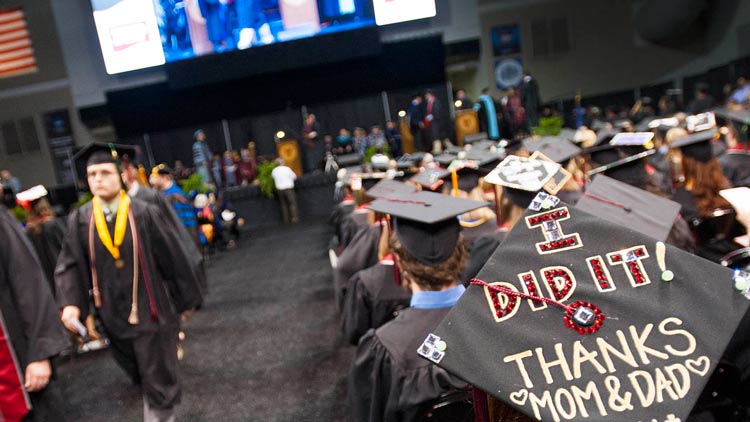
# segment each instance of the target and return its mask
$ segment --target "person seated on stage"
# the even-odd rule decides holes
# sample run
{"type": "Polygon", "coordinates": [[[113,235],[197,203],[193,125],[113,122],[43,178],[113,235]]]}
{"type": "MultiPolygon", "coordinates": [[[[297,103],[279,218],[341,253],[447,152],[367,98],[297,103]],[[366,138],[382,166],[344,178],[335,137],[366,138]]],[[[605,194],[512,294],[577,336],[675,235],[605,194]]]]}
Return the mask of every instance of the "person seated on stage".
{"type": "Polygon", "coordinates": [[[402,154],[402,139],[399,128],[396,125],[394,121],[388,120],[386,123],[385,134],[391,153],[392,157],[400,157],[402,154]]]}
{"type": "Polygon", "coordinates": [[[379,148],[387,145],[387,141],[385,135],[382,131],[380,126],[376,125],[373,125],[368,136],[368,147],[377,147],[379,148]]]}
{"type": "Polygon", "coordinates": [[[378,212],[392,215],[394,231],[390,236],[390,247],[400,271],[402,286],[412,293],[409,307],[400,312],[397,317],[379,328],[369,330],[360,340],[348,380],[349,397],[353,421],[416,421],[425,406],[449,391],[466,388],[466,383],[417,355],[417,349],[458,300],[466,289],[458,282],[466,265],[467,254],[463,242],[457,215],[479,207],[484,203],[427,192],[419,192],[411,195],[408,201],[399,202],[391,198],[374,200],[369,207],[378,212]]]}
{"type": "Polygon", "coordinates": [[[353,149],[351,132],[345,128],[341,128],[337,137],[336,138],[336,145],[334,149],[336,155],[350,154],[354,151],[353,149]]]}
{"type": "Polygon", "coordinates": [[[369,146],[367,133],[364,128],[357,127],[354,129],[353,144],[353,149],[356,154],[361,157],[364,157],[366,151],[368,146],[369,146]]]}

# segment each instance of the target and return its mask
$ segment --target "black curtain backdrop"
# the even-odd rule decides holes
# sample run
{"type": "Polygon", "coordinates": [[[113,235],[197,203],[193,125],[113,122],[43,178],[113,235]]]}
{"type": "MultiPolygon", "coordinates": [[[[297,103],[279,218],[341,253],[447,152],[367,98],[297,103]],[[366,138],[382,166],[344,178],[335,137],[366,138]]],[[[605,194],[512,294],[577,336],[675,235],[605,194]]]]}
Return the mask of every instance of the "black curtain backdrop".
{"type": "MultiPolygon", "coordinates": [[[[343,102],[347,100],[378,96],[381,91],[397,90],[417,86],[441,84],[445,81],[445,52],[440,36],[385,44],[378,56],[252,77],[240,80],[200,86],[183,90],[171,89],[168,82],[107,93],[108,108],[117,132],[121,138],[148,133],[201,125],[206,122],[213,122],[225,119],[232,120],[299,109],[301,105],[343,102]]],[[[287,122],[297,132],[301,126],[301,122],[287,122]]],[[[370,123],[358,121],[357,125],[370,123]]]]}

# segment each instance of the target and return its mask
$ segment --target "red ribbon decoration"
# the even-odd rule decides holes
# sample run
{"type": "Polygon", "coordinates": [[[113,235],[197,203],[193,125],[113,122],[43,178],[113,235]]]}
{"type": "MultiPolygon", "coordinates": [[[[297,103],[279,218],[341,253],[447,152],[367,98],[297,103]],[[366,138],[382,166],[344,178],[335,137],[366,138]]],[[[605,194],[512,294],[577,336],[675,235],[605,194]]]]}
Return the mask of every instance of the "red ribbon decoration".
{"type": "Polygon", "coordinates": [[[516,291],[504,286],[492,285],[474,277],[469,284],[479,285],[495,292],[504,294],[510,296],[544,302],[561,308],[565,310],[564,322],[567,327],[581,334],[590,334],[599,330],[605,318],[605,314],[597,307],[589,302],[577,301],[569,305],[560,302],[555,300],[540,296],[532,295],[516,291]],[[573,317],[576,311],[579,307],[585,307],[590,309],[596,316],[595,322],[590,326],[581,326],[576,323],[573,317]]]}

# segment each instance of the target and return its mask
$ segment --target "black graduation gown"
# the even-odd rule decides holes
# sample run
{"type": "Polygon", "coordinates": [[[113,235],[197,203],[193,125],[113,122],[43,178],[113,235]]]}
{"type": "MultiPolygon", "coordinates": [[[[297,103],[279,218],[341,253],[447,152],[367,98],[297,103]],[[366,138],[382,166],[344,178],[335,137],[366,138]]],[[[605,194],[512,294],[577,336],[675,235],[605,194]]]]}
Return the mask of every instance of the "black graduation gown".
{"type": "Polygon", "coordinates": [[[203,255],[198,247],[197,233],[193,227],[193,235],[184,225],[174,210],[167,198],[155,190],[150,188],[141,186],[135,194],[135,198],[156,206],[160,215],[163,219],[166,227],[173,229],[181,240],[179,245],[185,249],[185,253],[189,257],[201,290],[205,294],[208,290],[207,279],[203,262],[203,255]]]}
{"type": "Polygon", "coordinates": [[[727,151],[724,155],[720,156],[718,160],[722,168],[724,175],[733,187],[750,187],[750,153],[743,151],[727,151]]]}
{"type": "MultiPolygon", "coordinates": [[[[110,339],[113,357],[134,382],[141,384],[147,401],[153,408],[170,408],[180,401],[181,390],[177,375],[176,347],[180,313],[201,305],[202,296],[196,276],[175,232],[166,227],[156,208],[137,199],[131,199],[131,209],[140,243],[138,285],[138,324],[129,324],[128,319],[131,308],[133,273],[133,258],[132,227],[129,223],[120,249],[121,259],[126,263],[122,269],[117,269],[113,258],[99,239],[94,226],[93,243],[95,268],[98,275],[102,305],[97,311],[110,339]]],[[[89,246],[89,229],[93,205],[89,203],[71,213],[68,222],[68,234],[59,258],[55,273],[59,307],[74,305],[80,309],[82,321],[90,311],[89,292],[92,288],[89,246]]],[[[114,230],[114,218],[108,224],[111,234],[114,230]]]]}
{"type": "Polygon", "coordinates": [[[472,244],[479,238],[487,236],[492,236],[497,230],[497,224],[496,219],[492,218],[477,226],[471,227],[462,226],[462,231],[465,244],[468,252],[471,252],[472,244]]]}
{"type": "Polygon", "coordinates": [[[34,227],[27,227],[26,233],[38,257],[53,295],[56,295],[54,283],[54,272],[56,264],[62,245],[66,230],[65,223],[59,219],[52,219],[41,223],[34,227]]]}
{"type": "Polygon", "coordinates": [[[507,233],[505,232],[498,232],[490,235],[483,236],[478,238],[472,243],[468,261],[461,280],[464,286],[468,286],[472,278],[474,278],[489,259],[494,252],[504,239],[507,233]]]}
{"type": "Polygon", "coordinates": [[[344,302],[349,279],[357,272],[375,265],[378,261],[378,244],[380,233],[380,225],[372,225],[358,231],[347,248],[343,250],[338,259],[336,267],[333,272],[334,289],[337,307],[340,312],[343,308],[344,302]]]}
{"type": "Polygon", "coordinates": [[[408,308],[404,310],[393,320],[376,330],[369,330],[360,341],[348,380],[349,398],[354,422],[386,422],[415,421],[426,404],[450,390],[467,387],[466,383],[430,362],[418,356],[417,351],[429,333],[435,329],[449,311],[448,307],[436,309],[422,309],[408,308]]]}
{"type": "MultiPolygon", "coordinates": [[[[43,270],[28,240],[15,221],[4,207],[0,206],[0,273],[0,328],[2,337],[10,339],[10,348],[16,359],[18,373],[23,374],[28,363],[47,359],[55,356],[68,347],[70,343],[61,324],[56,305],[43,270]]],[[[33,409],[29,419],[35,421],[64,420],[64,410],[56,406],[60,399],[53,380],[42,392],[30,394],[33,409]]],[[[0,353],[8,353],[8,348],[0,347],[0,353]]]]}
{"type": "Polygon", "coordinates": [[[349,280],[342,317],[342,331],[344,336],[349,343],[356,345],[361,337],[370,329],[378,328],[395,317],[399,311],[409,306],[411,295],[400,286],[396,284],[393,261],[382,261],[371,267],[358,272],[349,280]]]}
{"type": "MultiPolygon", "coordinates": [[[[735,219],[729,231],[729,235],[724,239],[700,239],[700,235],[696,235],[697,238],[696,255],[703,257],[714,262],[720,262],[721,257],[741,247],[732,240],[736,237],[743,235],[745,231],[744,227],[735,219]]],[[[681,204],[682,208],[680,213],[689,225],[695,232],[698,223],[701,221],[702,217],[697,207],[695,198],[690,191],[683,188],[678,188],[673,195],[672,200],[681,204]]]]}

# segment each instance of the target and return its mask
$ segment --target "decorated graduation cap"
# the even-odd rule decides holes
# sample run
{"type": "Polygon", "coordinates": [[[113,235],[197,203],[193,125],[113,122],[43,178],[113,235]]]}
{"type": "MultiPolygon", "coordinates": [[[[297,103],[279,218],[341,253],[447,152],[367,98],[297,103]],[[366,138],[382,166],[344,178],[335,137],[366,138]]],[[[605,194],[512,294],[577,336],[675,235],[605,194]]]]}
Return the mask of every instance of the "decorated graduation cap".
{"type": "Polygon", "coordinates": [[[654,132],[634,132],[630,133],[620,133],[614,136],[610,141],[610,145],[616,146],[626,155],[632,155],[647,150],[653,149],[654,145],[653,140],[654,136],[654,132]]]}
{"type": "Polygon", "coordinates": [[[375,184],[375,185],[366,191],[367,195],[373,198],[387,197],[396,194],[407,194],[416,192],[417,188],[413,185],[412,185],[397,181],[388,179],[383,179],[375,184]]]}
{"type": "Polygon", "coordinates": [[[571,158],[577,155],[581,152],[581,149],[570,141],[569,140],[557,137],[544,137],[540,139],[529,138],[523,141],[524,147],[529,153],[540,152],[553,161],[562,164],[566,163],[571,158]]]}
{"type": "Polygon", "coordinates": [[[505,196],[516,205],[524,208],[528,206],[536,196],[539,191],[543,190],[549,181],[558,173],[561,168],[559,164],[548,161],[515,156],[511,155],[507,157],[491,172],[485,177],[485,181],[492,184],[501,185],[505,196]]]}
{"type": "Polygon", "coordinates": [[[684,421],[716,367],[750,302],[734,286],[735,272],[671,246],[615,222],[608,216],[597,217],[559,201],[546,208],[538,206],[528,209],[449,313],[415,352],[534,419],[545,421],[684,421]]]}
{"type": "Polygon", "coordinates": [[[679,148],[684,156],[692,158],[701,162],[708,162],[714,157],[711,144],[711,140],[718,136],[718,129],[714,129],[693,133],[676,139],[671,146],[673,148],[679,148]]]}
{"type": "Polygon", "coordinates": [[[43,185],[37,185],[33,187],[22,192],[19,192],[16,196],[16,202],[26,210],[29,211],[33,205],[41,199],[47,196],[48,192],[43,185]]]}
{"type": "Polygon", "coordinates": [[[376,212],[391,215],[396,236],[409,254],[422,263],[433,266],[440,264],[452,255],[458,241],[461,228],[457,216],[462,214],[488,205],[488,203],[422,191],[417,193],[407,194],[396,194],[378,198],[367,207],[376,212]]]}
{"type": "Polygon", "coordinates": [[[413,176],[409,180],[410,182],[418,184],[427,189],[433,191],[437,189],[444,184],[444,179],[450,175],[450,172],[443,168],[426,168],[425,170],[413,176]]]}
{"type": "Polygon", "coordinates": [[[591,177],[597,174],[603,173],[619,181],[641,188],[645,188],[649,182],[649,176],[645,167],[647,157],[657,153],[652,149],[631,155],[605,165],[596,168],[588,172],[587,176],[591,177]]]}
{"type": "Polygon", "coordinates": [[[681,208],[680,204],[609,177],[602,173],[594,177],[593,182],[586,186],[586,190],[576,205],[576,208],[586,212],[606,219],[661,241],[666,241],[674,223],[678,217],[681,208]]]}
{"type": "Polygon", "coordinates": [[[716,123],[715,114],[709,111],[709,112],[702,113],[694,115],[690,115],[685,118],[686,122],[687,130],[691,132],[695,132],[707,130],[711,129],[716,127],[716,123]]]}

